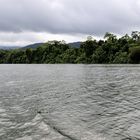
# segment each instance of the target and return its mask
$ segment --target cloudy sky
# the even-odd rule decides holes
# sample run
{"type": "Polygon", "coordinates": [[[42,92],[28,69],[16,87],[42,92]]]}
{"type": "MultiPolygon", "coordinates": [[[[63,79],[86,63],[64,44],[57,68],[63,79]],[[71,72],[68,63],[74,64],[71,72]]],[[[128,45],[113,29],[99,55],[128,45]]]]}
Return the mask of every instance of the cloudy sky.
{"type": "Polygon", "coordinates": [[[127,33],[129,33],[134,30],[140,30],[140,0],[0,0],[0,45],[21,45],[21,46],[32,43],[39,42],[44,42],[50,40],[65,40],[68,42],[79,40],[85,40],[87,35],[92,35],[98,38],[103,37],[106,31],[121,35],[127,33]]]}

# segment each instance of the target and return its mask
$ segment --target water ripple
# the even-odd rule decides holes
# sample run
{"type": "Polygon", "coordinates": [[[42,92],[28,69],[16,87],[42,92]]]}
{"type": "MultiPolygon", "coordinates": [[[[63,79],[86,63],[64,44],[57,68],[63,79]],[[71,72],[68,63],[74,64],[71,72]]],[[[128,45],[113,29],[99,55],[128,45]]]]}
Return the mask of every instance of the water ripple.
{"type": "Polygon", "coordinates": [[[139,71],[140,69],[139,65],[135,67],[130,65],[87,65],[38,65],[40,66],[32,65],[4,65],[0,67],[0,140],[77,140],[140,140],[140,87],[140,75],[139,71]]]}

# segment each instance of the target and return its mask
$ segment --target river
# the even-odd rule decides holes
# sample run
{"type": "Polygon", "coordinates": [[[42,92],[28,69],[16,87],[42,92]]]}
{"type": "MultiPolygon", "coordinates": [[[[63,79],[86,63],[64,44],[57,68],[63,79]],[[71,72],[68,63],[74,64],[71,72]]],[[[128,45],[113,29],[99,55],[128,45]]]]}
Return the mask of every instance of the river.
{"type": "Polygon", "coordinates": [[[7,65],[0,65],[0,140],[140,140],[140,65],[69,65],[71,64],[63,65],[7,65]]]}

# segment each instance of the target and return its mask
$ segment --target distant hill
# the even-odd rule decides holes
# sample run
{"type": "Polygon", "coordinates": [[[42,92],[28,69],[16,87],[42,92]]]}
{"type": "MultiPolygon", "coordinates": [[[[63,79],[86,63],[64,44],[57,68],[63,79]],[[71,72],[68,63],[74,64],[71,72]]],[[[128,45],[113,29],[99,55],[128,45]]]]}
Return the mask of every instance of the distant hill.
{"type": "Polygon", "coordinates": [[[80,44],[81,46],[82,42],[71,42],[73,43],[69,43],[67,44],[71,47],[77,48],[80,48],[80,44]]]}
{"type": "MultiPolygon", "coordinates": [[[[0,46],[0,49],[6,50],[19,49],[17,48],[21,49],[19,48],[24,49],[30,48],[34,49],[44,44],[45,43],[34,43],[36,44],[31,44],[23,47],[17,46],[0,46]]],[[[73,43],[68,43],[69,46],[75,48],[79,48],[82,42],[71,42],[73,43]]]]}
{"type": "MultiPolygon", "coordinates": [[[[30,48],[34,49],[44,44],[45,43],[34,43],[36,44],[32,44],[21,48],[24,49],[30,48]]],[[[69,46],[72,47],[76,48],[80,48],[80,46],[82,42],[71,42],[73,43],[68,43],[69,46]]]]}
{"type": "Polygon", "coordinates": [[[34,44],[28,45],[24,47],[21,48],[24,49],[30,48],[34,49],[42,45],[43,44],[45,43],[36,43],[34,44]]]}
{"type": "MultiPolygon", "coordinates": [[[[21,48],[24,49],[30,48],[34,49],[44,44],[45,43],[37,43],[29,45],[28,45],[24,47],[21,48]]],[[[82,42],[71,42],[73,43],[68,43],[68,44],[70,47],[79,48],[82,42]]]]}

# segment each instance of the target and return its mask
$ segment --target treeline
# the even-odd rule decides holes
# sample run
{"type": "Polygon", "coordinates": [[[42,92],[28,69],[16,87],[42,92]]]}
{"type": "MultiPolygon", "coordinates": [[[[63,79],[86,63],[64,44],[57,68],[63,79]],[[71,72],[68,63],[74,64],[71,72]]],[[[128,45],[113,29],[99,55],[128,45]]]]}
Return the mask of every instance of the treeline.
{"type": "Polygon", "coordinates": [[[36,63],[34,64],[43,63],[49,64],[62,63],[74,63],[95,64],[103,64],[101,63],[108,64],[117,64],[136,63],[140,63],[140,32],[136,31],[134,31],[130,36],[126,34],[126,35],[119,38],[118,39],[116,35],[110,33],[106,33],[104,37],[104,40],[100,40],[98,41],[93,39],[89,36],[85,42],[82,42],[80,48],[77,48],[71,47],[63,41],[50,41],[34,49],[29,48],[25,50],[24,49],[6,50],[0,50],[0,63],[10,64],[13,63],[29,63],[27,64],[36,63]]]}

